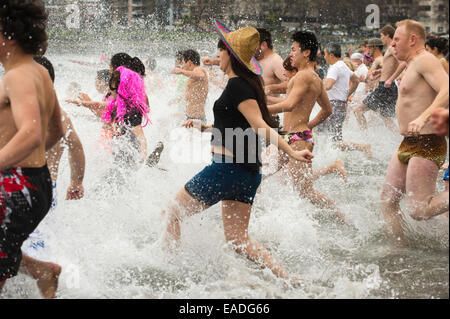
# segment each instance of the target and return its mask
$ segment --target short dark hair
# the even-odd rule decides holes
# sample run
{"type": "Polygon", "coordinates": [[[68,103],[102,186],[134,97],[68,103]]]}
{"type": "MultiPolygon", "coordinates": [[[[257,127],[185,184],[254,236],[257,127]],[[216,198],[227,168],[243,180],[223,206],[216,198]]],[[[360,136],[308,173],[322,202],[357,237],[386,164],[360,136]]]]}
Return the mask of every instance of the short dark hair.
{"type": "Polygon", "coordinates": [[[385,25],[380,31],[381,34],[389,36],[392,40],[393,39],[395,32],[395,28],[391,25],[385,25]]]}
{"type": "Polygon", "coordinates": [[[0,25],[2,29],[2,32],[5,37],[16,41],[21,48],[26,54],[37,55],[44,55],[48,46],[48,37],[46,31],[48,15],[41,0],[2,0],[0,7],[0,25]]]}
{"type": "Polygon", "coordinates": [[[184,61],[186,62],[190,61],[195,65],[199,66],[200,64],[200,57],[199,53],[193,50],[185,50],[187,51],[183,51],[182,56],[184,61]]]}
{"type": "Polygon", "coordinates": [[[313,32],[304,31],[300,31],[293,34],[292,39],[294,42],[298,42],[302,51],[310,50],[310,54],[309,59],[311,61],[316,61],[318,51],[319,47],[319,44],[316,37],[313,32]]]}
{"type": "Polygon", "coordinates": [[[337,58],[341,58],[342,56],[341,46],[339,44],[335,43],[331,43],[327,45],[326,48],[325,48],[328,53],[328,54],[332,54],[337,58]]]}
{"type": "Polygon", "coordinates": [[[263,28],[257,28],[258,31],[260,35],[260,44],[263,44],[261,43],[266,42],[269,49],[273,49],[273,44],[272,37],[271,33],[267,30],[263,28]]]}
{"type": "Polygon", "coordinates": [[[126,53],[118,53],[114,55],[113,55],[110,62],[113,69],[113,71],[114,71],[121,66],[129,67],[130,63],[132,59],[130,55],[126,53]]]}
{"type": "Polygon", "coordinates": [[[427,45],[432,49],[437,48],[438,52],[439,53],[445,55],[448,53],[449,49],[449,43],[447,39],[440,37],[431,37],[427,39],[426,44],[427,45]]]}
{"type": "Polygon", "coordinates": [[[283,65],[284,69],[286,69],[288,71],[297,71],[298,73],[298,68],[293,66],[292,66],[291,62],[291,58],[289,56],[284,60],[283,65]]]}
{"type": "Polygon", "coordinates": [[[97,77],[98,79],[106,84],[109,82],[110,77],[110,73],[108,69],[105,69],[97,71],[97,77]]]}
{"type": "Polygon", "coordinates": [[[141,60],[137,57],[135,57],[130,60],[130,64],[127,66],[126,67],[133,71],[134,71],[139,74],[143,77],[145,77],[146,73],[145,72],[145,66],[141,60]]]}
{"type": "Polygon", "coordinates": [[[34,56],[33,59],[39,64],[46,68],[49,74],[52,81],[53,83],[55,80],[55,73],[54,68],[52,64],[46,57],[40,56],[34,56]]]}

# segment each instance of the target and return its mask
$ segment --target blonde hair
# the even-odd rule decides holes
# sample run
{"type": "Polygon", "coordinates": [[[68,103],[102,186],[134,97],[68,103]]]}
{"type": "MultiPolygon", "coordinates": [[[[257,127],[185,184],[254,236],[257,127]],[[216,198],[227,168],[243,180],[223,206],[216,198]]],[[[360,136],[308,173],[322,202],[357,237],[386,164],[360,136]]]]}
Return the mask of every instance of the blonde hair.
{"type": "Polygon", "coordinates": [[[357,69],[355,65],[351,60],[352,59],[346,58],[344,58],[343,61],[352,72],[353,72],[357,69]]]}
{"type": "Polygon", "coordinates": [[[426,31],[424,27],[421,23],[411,19],[406,19],[396,23],[396,26],[399,27],[404,26],[408,33],[410,34],[414,34],[420,39],[424,41],[426,40],[426,31]]]}

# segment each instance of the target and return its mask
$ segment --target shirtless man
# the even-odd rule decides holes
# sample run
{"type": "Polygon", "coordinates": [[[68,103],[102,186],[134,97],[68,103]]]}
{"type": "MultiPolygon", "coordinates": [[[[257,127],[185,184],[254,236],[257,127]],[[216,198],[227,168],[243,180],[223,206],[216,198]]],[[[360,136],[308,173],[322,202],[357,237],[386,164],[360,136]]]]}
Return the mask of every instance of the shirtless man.
{"type": "Polygon", "coordinates": [[[175,68],[169,73],[174,74],[182,74],[189,78],[186,85],[185,95],[186,103],[186,120],[195,119],[201,120],[206,125],[206,121],[205,106],[209,88],[207,72],[200,65],[200,55],[196,52],[192,50],[183,51],[182,58],[183,56],[182,68],[175,68]]]}
{"type": "Polygon", "coordinates": [[[29,258],[22,259],[21,245],[36,228],[50,209],[52,196],[52,188],[50,174],[46,164],[46,151],[56,144],[63,135],[60,107],[48,71],[33,60],[33,55],[45,53],[47,46],[46,22],[47,18],[44,5],[38,0],[24,2],[17,0],[6,0],[0,10],[0,40],[3,44],[0,48],[0,61],[6,71],[0,86],[0,169],[0,292],[8,278],[16,276],[20,266],[35,279],[41,292],[45,298],[54,298],[61,269],[59,265],[44,262],[29,258]],[[25,19],[30,23],[22,24],[25,19]]]}
{"type": "MultiPolygon", "coordinates": [[[[293,42],[290,55],[292,66],[298,68],[298,73],[288,82],[287,96],[284,100],[268,107],[270,114],[276,114],[285,112],[283,130],[286,134],[285,139],[295,150],[299,151],[307,149],[313,151],[314,143],[311,130],[322,122],[332,114],[331,104],[329,100],[322,81],[315,71],[315,60],[317,55],[318,45],[317,39],[313,33],[300,31],[293,35],[293,42]],[[310,115],[317,101],[321,109],[317,116],[310,121],[310,115]]],[[[312,165],[299,162],[295,160],[290,160],[287,164],[287,169],[300,196],[306,198],[319,207],[333,210],[335,214],[341,221],[345,220],[345,215],[339,211],[333,201],[317,191],[313,188],[312,165]]]]}
{"type": "Polygon", "coordinates": [[[448,108],[449,102],[449,78],[438,60],[425,50],[426,33],[424,28],[419,22],[412,20],[404,20],[397,23],[397,27],[392,44],[396,59],[409,63],[400,85],[397,111],[400,133],[404,138],[403,142],[393,156],[389,165],[381,197],[383,215],[386,222],[390,228],[393,241],[403,246],[407,244],[402,227],[403,220],[399,204],[402,197],[406,194],[406,201],[407,213],[413,216],[423,215],[422,211],[427,209],[429,199],[435,192],[437,175],[440,168],[446,159],[447,147],[445,137],[437,135],[435,130],[429,121],[432,113],[438,108],[448,108]]]}
{"type": "Polygon", "coordinates": [[[380,74],[378,86],[354,111],[358,122],[361,128],[367,129],[367,123],[364,117],[364,113],[370,110],[378,112],[382,115],[382,118],[387,127],[394,131],[397,130],[394,120],[396,112],[396,104],[398,96],[398,90],[396,85],[394,82],[407,66],[406,62],[400,63],[395,56],[393,48],[391,46],[392,40],[395,30],[392,26],[388,25],[381,29],[381,43],[387,48],[383,58],[382,67],[380,70],[374,70],[372,73],[373,76],[380,74]]]}
{"type": "Polygon", "coordinates": [[[260,44],[256,51],[255,57],[261,65],[263,70],[263,75],[262,75],[264,82],[266,94],[274,96],[279,96],[279,94],[286,92],[287,84],[288,79],[284,76],[283,60],[273,49],[273,45],[272,36],[270,32],[262,28],[257,28],[260,35],[260,44]]]}

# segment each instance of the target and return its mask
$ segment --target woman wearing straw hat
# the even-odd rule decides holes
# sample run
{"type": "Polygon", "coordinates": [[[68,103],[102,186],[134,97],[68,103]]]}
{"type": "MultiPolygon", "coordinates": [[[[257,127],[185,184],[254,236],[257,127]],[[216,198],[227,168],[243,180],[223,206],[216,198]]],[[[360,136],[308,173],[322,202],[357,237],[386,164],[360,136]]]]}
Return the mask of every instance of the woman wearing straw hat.
{"type": "Polygon", "coordinates": [[[311,162],[313,155],[308,151],[294,151],[273,128],[277,127],[277,123],[270,116],[267,107],[261,75],[263,71],[253,55],[259,44],[259,34],[256,29],[250,27],[231,32],[217,20],[215,26],[220,38],[218,55],[220,62],[220,67],[229,77],[228,84],[221,96],[214,104],[214,125],[208,126],[192,120],[184,124],[185,127],[201,127],[201,132],[212,131],[212,148],[213,158],[212,163],[185,185],[176,197],[173,204],[165,213],[167,220],[166,244],[177,243],[180,238],[180,222],[184,213],[189,216],[202,211],[222,201],[222,215],[226,240],[234,245],[236,251],[264,267],[268,267],[276,275],[283,278],[289,278],[288,274],[261,244],[250,239],[248,235],[248,227],[254,198],[261,181],[261,137],[269,140],[290,156],[300,161],[311,162]]]}

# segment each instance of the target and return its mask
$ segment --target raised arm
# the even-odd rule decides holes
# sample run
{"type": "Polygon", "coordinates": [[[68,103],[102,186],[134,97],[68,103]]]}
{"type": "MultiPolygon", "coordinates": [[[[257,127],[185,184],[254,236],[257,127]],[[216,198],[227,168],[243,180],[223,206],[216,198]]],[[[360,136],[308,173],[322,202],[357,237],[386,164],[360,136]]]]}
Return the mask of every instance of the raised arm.
{"type": "Polygon", "coordinates": [[[203,80],[207,75],[205,71],[201,68],[200,67],[196,67],[193,71],[188,71],[180,68],[176,68],[174,69],[169,73],[174,74],[182,74],[192,79],[197,80],[203,80]]]}
{"type": "Polygon", "coordinates": [[[268,94],[284,94],[287,92],[288,82],[289,81],[284,81],[281,83],[277,84],[273,84],[265,86],[265,93],[268,94]]]}
{"type": "Polygon", "coordinates": [[[417,72],[422,75],[425,80],[437,93],[437,95],[432,104],[415,120],[410,123],[408,127],[408,133],[412,135],[418,135],[422,129],[428,122],[434,110],[441,108],[448,109],[449,105],[449,76],[441,66],[439,60],[425,56],[419,61],[417,61],[417,72]]]}

